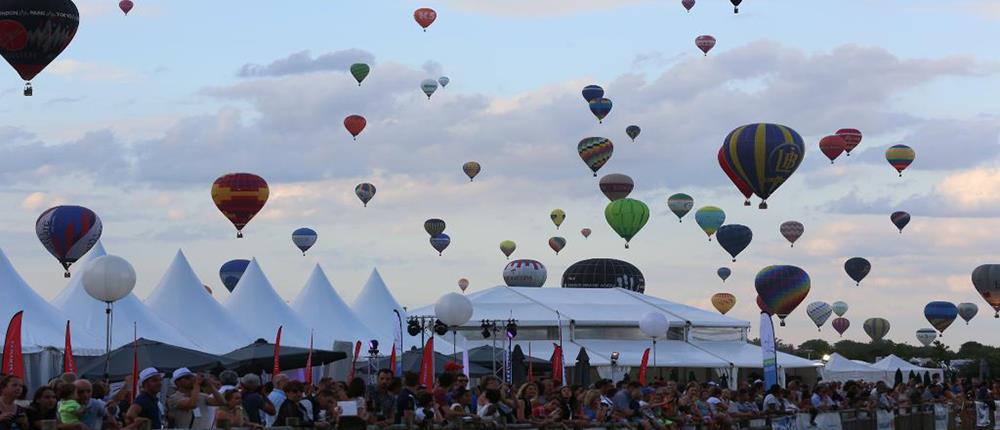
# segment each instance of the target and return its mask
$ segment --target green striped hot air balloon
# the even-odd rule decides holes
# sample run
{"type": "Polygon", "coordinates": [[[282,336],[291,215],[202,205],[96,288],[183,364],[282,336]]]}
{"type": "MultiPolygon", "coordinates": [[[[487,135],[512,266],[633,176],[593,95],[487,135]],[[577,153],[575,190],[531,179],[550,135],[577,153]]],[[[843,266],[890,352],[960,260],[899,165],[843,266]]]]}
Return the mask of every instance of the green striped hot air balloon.
{"type": "Polygon", "coordinates": [[[367,77],[371,69],[369,65],[364,63],[355,63],[350,66],[350,71],[351,73],[357,81],[359,86],[361,86],[362,81],[367,77]]]}
{"type": "Polygon", "coordinates": [[[629,198],[623,198],[609,203],[605,210],[605,216],[608,223],[626,242],[625,248],[629,248],[629,242],[643,227],[648,221],[650,212],[648,206],[641,201],[629,198]]]}

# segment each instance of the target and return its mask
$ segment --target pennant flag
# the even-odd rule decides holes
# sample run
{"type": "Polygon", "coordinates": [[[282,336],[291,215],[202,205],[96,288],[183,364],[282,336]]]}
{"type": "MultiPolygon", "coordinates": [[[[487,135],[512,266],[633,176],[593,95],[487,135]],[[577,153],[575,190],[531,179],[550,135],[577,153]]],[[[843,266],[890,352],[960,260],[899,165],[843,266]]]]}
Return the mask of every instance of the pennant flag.
{"type": "Polygon", "coordinates": [[[11,319],[7,329],[4,345],[2,367],[0,367],[0,375],[11,375],[24,380],[24,365],[21,346],[21,328],[23,315],[23,311],[18,311],[11,319]]]}
{"type": "Polygon", "coordinates": [[[426,386],[428,390],[433,388],[434,380],[434,355],[433,336],[431,336],[424,347],[421,361],[419,377],[420,384],[426,386]]]}
{"type": "Polygon", "coordinates": [[[395,375],[397,372],[397,355],[395,342],[392,347],[390,359],[390,371],[395,375]]]}
{"type": "Polygon", "coordinates": [[[355,377],[355,372],[357,364],[358,359],[360,355],[362,343],[360,340],[356,342],[354,350],[354,355],[352,359],[352,365],[349,372],[348,378],[346,382],[349,384],[355,377]]]}
{"type": "Polygon", "coordinates": [[[279,326],[277,332],[276,339],[274,347],[273,364],[272,373],[272,378],[275,378],[281,372],[280,365],[280,344],[281,340],[282,326],[279,326]]]}
{"type": "Polygon", "coordinates": [[[533,382],[533,359],[529,359],[532,357],[531,354],[531,342],[528,342],[528,358],[529,356],[528,365],[527,382],[533,382]]]}
{"type": "Polygon", "coordinates": [[[310,338],[310,343],[305,368],[305,384],[312,385],[313,381],[312,361],[313,349],[313,334],[311,331],[310,338]]]}
{"type": "Polygon", "coordinates": [[[638,381],[641,386],[646,386],[646,376],[649,356],[650,352],[650,348],[646,348],[643,354],[638,375],[638,381]]]}
{"type": "Polygon", "coordinates": [[[72,346],[70,325],[70,321],[67,321],[66,326],[65,334],[64,357],[64,373],[76,375],[76,368],[72,350],[72,346]]]}
{"type": "Polygon", "coordinates": [[[552,378],[553,380],[561,383],[563,380],[563,375],[564,371],[563,366],[563,358],[562,349],[560,345],[555,345],[555,346],[551,360],[552,366],[552,378]]]}
{"type": "Polygon", "coordinates": [[[139,371],[138,347],[137,344],[137,325],[134,321],[133,359],[133,363],[131,379],[131,384],[132,390],[130,402],[136,398],[139,393],[138,385],[139,371]]]}

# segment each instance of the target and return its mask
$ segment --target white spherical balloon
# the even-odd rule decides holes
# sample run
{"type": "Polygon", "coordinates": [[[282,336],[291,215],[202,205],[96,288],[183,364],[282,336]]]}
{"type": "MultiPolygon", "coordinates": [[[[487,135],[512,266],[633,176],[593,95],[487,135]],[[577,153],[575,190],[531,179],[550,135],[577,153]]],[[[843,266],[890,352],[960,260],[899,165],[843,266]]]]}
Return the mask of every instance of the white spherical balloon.
{"type": "Polygon", "coordinates": [[[669,323],[666,317],[661,312],[647,312],[639,321],[639,328],[647,337],[658,338],[666,337],[667,331],[669,328],[669,323]]]}
{"type": "Polygon", "coordinates": [[[449,293],[439,298],[435,304],[434,309],[436,318],[440,320],[449,327],[455,327],[460,326],[466,323],[471,319],[473,312],[473,306],[470,300],[464,295],[457,293],[449,293]]]}
{"type": "Polygon", "coordinates": [[[100,301],[109,303],[117,301],[128,295],[134,288],[136,281],[136,274],[132,266],[123,258],[112,255],[106,255],[94,259],[87,267],[83,275],[82,280],[85,291],[92,297],[100,301]]]}

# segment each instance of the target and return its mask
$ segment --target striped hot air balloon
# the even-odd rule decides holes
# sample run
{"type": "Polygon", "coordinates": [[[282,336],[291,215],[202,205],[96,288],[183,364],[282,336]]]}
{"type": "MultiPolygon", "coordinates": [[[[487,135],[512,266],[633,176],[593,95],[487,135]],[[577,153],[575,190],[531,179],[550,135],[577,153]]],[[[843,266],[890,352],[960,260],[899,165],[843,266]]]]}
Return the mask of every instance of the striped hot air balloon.
{"type": "Polygon", "coordinates": [[[902,172],[915,160],[915,152],[910,146],[899,144],[898,145],[894,145],[886,150],[885,157],[887,161],[893,168],[897,170],[899,177],[902,177],[902,172]]]}
{"type": "Polygon", "coordinates": [[[602,137],[588,137],[581,140],[578,144],[578,152],[581,158],[592,171],[595,178],[597,175],[597,171],[607,163],[612,156],[614,148],[613,143],[609,139],[602,137]]]}
{"type": "Polygon", "coordinates": [[[103,230],[102,222],[94,212],[87,208],[79,206],[56,206],[45,211],[37,218],[35,227],[37,237],[45,248],[55,257],[65,270],[64,277],[70,277],[69,267],[91,249],[100,238],[103,230]]]}
{"type": "Polygon", "coordinates": [[[831,324],[834,329],[838,332],[838,334],[842,336],[845,331],[850,327],[850,322],[847,318],[839,317],[833,320],[831,324]]]}
{"type": "Polygon", "coordinates": [[[809,293],[811,281],[808,274],[799,267],[787,265],[774,265],[763,268],[757,275],[755,279],[755,288],[761,300],[781,321],[780,325],[785,326],[785,319],[805,298],[809,293]]]}
{"type": "Polygon", "coordinates": [[[725,164],[763,200],[759,206],[762,210],[767,208],[766,200],[792,175],[801,163],[805,152],[805,147],[802,137],[794,130],[787,126],[776,124],[759,123],[741,126],[733,130],[725,139],[723,146],[723,156],[725,164]]]}
{"type": "Polygon", "coordinates": [[[843,139],[846,144],[844,150],[849,157],[851,152],[851,151],[859,145],[862,140],[863,136],[859,130],[851,128],[844,128],[838,130],[835,134],[843,139]]]}
{"type": "Polygon", "coordinates": [[[259,176],[249,173],[232,173],[221,176],[214,181],[211,191],[211,196],[217,207],[236,229],[238,239],[243,237],[242,230],[250,221],[264,206],[269,196],[269,187],[265,180],[259,176]]]}
{"type": "Polygon", "coordinates": [[[789,241],[792,247],[794,247],[794,243],[801,237],[804,232],[804,228],[803,224],[797,221],[786,221],[779,226],[779,231],[784,238],[789,241]]]}
{"type": "Polygon", "coordinates": [[[870,318],[865,321],[863,325],[864,330],[873,342],[881,341],[890,330],[890,324],[887,319],[875,317],[877,318],[870,318]]]}

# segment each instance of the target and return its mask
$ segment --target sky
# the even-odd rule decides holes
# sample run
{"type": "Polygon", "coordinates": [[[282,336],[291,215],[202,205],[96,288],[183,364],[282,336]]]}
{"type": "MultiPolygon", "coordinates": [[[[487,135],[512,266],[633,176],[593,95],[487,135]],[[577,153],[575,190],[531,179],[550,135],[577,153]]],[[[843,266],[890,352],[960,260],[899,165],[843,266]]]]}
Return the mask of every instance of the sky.
{"type": "Polygon", "coordinates": [[[676,0],[576,0],[298,1],[291,7],[238,1],[140,0],[126,18],[111,0],[78,0],[82,25],[66,51],[34,80],[35,96],[21,97],[22,83],[12,69],[0,74],[0,214],[0,246],[27,281],[43,296],[52,299],[66,284],[60,267],[35,238],[33,223],[42,210],[61,203],[91,207],[104,221],[103,242],[109,253],[126,257],[138,271],[137,296],[146,298],[180,248],[199,275],[225,301],[217,267],[229,259],[256,257],[281,296],[290,301],[302,288],[314,264],[320,263],[341,295],[350,302],[376,266],[401,304],[417,308],[456,288],[458,278],[469,278],[473,291],[501,284],[505,260],[497,245],[508,238],[519,245],[513,257],[539,259],[549,268],[547,287],[557,287],[563,270],[578,259],[604,257],[628,260],[645,273],[647,294],[709,309],[713,292],[733,292],[739,301],[729,315],[756,323],[754,274],[769,264],[802,266],[812,278],[812,291],[776,335],[795,344],[810,338],[839,339],[828,323],[819,334],[804,313],[807,302],[849,302],[847,339],[868,340],[861,327],[867,317],[884,317],[893,324],[888,339],[915,343],[914,330],[928,326],[922,307],[930,300],[977,303],[981,311],[969,326],[958,320],[940,340],[953,347],[969,340],[999,344],[998,322],[971,285],[970,272],[979,264],[1000,263],[1000,111],[994,102],[1000,98],[1000,7],[990,0],[843,0],[835,2],[745,0],[736,16],[727,0],[700,0],[689,14],[676,0]],[[715,161],[717,149],[732,128],[757,121],[792,126],[807,140],[803,164],[762,210],[747,206],[715,161]],[[578,140],[601,135],[615,142],[615,154],[599,173],[628,173],[637,183],[632,196],[649,204],[653,217],[627,249],[603,219],[606,199],[575,150],[578,140]],[[271,198],[240,240],[208,194],[215,178],[233,171],[255,172],[270,182],[271,198]],[[734,264],[716,242],[709,242],[689,214],[681,223],[667,210],[666,198],[677,191],[693,195],[696,207],[712,205],[725,209],[728,222],[748,225],[754,240],[734,264]],[[831,166],[818,150],[818,139],[846,126],[862,130],[865,139],[852,154],[831,166]],[[579,89],[591,83],[604,86],[615,107],[601,125],[591,115],[579,89]],[[918,157],[901,179],[884,160],[884,149],[900,142],[915,148],[918,157]],[[440,258],[430,247],[422,225],[428,217],[445,219],[452,244],[440,258]],[[319,242],[304,258],[291,243],[290,232],[304,225],[319,231],[319,242]],[[843,262],[854,255],[870,259],[872,272],[858,287],[844,273],[843,262]],[[806,232],[792,249],[777,231],[781,221],[802,221],[806,232]],[[342,126],[343,117],[364,114],[369,124],[355,143],[342,126]],[[411,18],[417,7],[434,7],[439,19],[424,33],[411,18]],[[443,76],[452,80],[428,101],[419,88],[421,80],[443,76]],[[360,88],[346,70],[358,60],[372,64],[372,72],[360,88]],[[353,194],[360,182],[372,182],[379,191],[365,209],[353,194]],[[895,210],[909,211],[914,219],[901,235],[888,219],[895,210]],[[719,42],[706,58],[693,44],[701,34],[713,34],[719,42]],[[480,161],[484,171],[470,184],[460,168],[468,160],[480,161]],[[557,231],[547,215],[554,208],[565,209],[567,220],[557,231]],[[556,256],[546,243],[550,236],[566,237],[567,247],[556,256]],[[623,132],[630,123],[642,126],[642,135],[632,144],[623,132]],[[733,276],[724,283],[715,276],[718,266],[731,266],[733,276]],[[585,226],[595,232],[586,240],[578,232],[585,226]]]}

